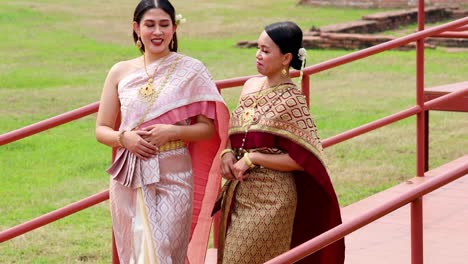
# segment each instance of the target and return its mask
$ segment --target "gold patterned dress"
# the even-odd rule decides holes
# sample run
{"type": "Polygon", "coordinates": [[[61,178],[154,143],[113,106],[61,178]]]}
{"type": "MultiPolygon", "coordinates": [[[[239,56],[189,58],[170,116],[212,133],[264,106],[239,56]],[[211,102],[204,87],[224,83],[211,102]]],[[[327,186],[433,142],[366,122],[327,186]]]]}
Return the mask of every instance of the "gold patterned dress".
{"type": "Polygon", "coordinates": [[[277,255],[289,250],[292,234],[292,230],[297,201],[296,188],[292,173],[288,172],[282,172],[259,167],[250,170],[249,177],[242,182],[236,182],[230,187],[235,189],[236,195],[232,198],[234,199],[230,218],[231,223],[226,235],[223,263],[263,263],[277,255]]]}
{"type": "MultiPolygon", "coordinates": [[[[283,172],[260,167],[250,169],[248,178],[241,182],[234,180],[227,181],[218,200],[221,212],[221,222],[219,235],[218,264],[263,263],[271,259],[341,223],[340,211],[335,193],[323,161],[322,147],[317,133],[315,124],[311,118],[305,98],[294,84],[288,83],[264,90],[259,94],[255,93],[243,95],[238,106],[231,114],[229,133],[232,148],[239,153],[243,151],[276,154],[287,153],[299,164],[303,167],[304,171],[283,172]]],[[[304,259],[300,263],[338,264],[344,262],[344,240],[340,240],[304,259]]]]}

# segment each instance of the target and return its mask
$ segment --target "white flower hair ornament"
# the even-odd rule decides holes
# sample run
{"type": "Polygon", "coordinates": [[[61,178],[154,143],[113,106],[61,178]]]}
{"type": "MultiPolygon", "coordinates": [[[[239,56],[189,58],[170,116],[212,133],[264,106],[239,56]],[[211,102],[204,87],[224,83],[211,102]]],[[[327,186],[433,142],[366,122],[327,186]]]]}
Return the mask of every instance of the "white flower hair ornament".
{"type": "Polygon", "coordinates": [[[175,17],[175,21],[177,26],[178,25],[186,23],[187,19],[186,21],[186,18],[183,17],[182,14],[177,14],[175,17]]]}
{"type": "Polygon", "coordinates": [[[303,74],[303,70],[305,66],[307,55],[307,50],[305,48],[301,47],[298,51],[298,57],[301,62],[302,60],[302,63],[300,71],[300,80],[302,80],[303,74]]]}
{"type": "Polygon", "coordinates": [[[301,47],[298,51],[298,54],[299,60],[304,61],[307,57],[307,50],[305,48],[301,47]]]}

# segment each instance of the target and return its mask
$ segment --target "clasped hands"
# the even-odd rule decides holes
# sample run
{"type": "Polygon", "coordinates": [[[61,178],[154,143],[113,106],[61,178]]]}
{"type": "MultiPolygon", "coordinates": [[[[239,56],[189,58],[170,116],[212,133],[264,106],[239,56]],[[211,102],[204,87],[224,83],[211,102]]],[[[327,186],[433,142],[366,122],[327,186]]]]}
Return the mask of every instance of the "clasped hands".
{"type": "Polygon", "coordinates": [[[168,142],[173,139],[176,132],[174,125],[162,124],[155,124],[143,128],[126,132],[123,134],[121,140],[123,144],[130,152],[134,153],[137,157],[141,159],[146,160],[155,156],[158,152],[158,147],[168,142]]]}
{"type": "Polygon", "coordinates": [[[245,179],[249,176],[248,170],[254,167],[248,155],[248,153],[238,160],[236,158],[233,152],[228,152],[223,154],[221,158],[221,174],[224,179],[231,180],[238,180],[242,182],[245,179]]]}

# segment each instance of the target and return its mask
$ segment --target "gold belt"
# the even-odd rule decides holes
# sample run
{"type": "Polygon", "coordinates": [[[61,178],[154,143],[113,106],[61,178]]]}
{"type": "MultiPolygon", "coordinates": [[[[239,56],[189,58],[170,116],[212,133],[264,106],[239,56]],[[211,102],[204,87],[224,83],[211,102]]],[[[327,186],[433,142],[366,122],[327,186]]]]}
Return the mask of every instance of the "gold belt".
{"type": "Polygon", "coordinates": [[[183,148],[186,146],[185,142],[181,140],[178,140],[174,141],[170,141],[158,147],[159,152],[164,152],[178,149],[183,148]]]}

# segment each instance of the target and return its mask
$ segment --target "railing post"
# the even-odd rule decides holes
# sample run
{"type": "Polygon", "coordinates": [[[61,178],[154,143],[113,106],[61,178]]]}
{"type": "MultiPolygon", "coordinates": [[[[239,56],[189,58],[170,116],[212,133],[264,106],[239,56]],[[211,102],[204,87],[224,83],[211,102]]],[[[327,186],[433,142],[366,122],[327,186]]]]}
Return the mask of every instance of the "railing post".
{"type": "MultiPolygon", "coordinates": [[[[424,176],[424,172],[426,171],[426,165],[425,158],[426,160],[425,131],[425,123],[426,123],[424,111],[417,114],[417,176],[424,176]]],[[[423,108],[424,106],[424,38],[420,38],[422,39],[417,40],[416,61],[416,101],[417,105],[423,108]]],[[[419,0],[418,21],[418,30],[420,31],[424,30],[424,0],[419,0]]]]}
{"type": "MultiPolygon", "coordinates": [[[[412,264],[423,264],[423,197],[421,196],[413,201],[411,204],[411,248],[412,264]]],[[[417,150],[417,176],[422,177],[427,169],[427,148],[426,141],[427,137],[426,130],[426,115],[425,111],[422,111],[417,114],[417,142],[416,146],[417,150]]],[[[424,53],[425,49],[424,44],[425,38],[417,39],[416,56],[416,104],[422,108],[424,107],[424,53]]],[[[425,13],[424,0],[419,0],[418,5],[418,30],[420,31],[424,30],[425,13]]]]}
{"type": "Polygon", "coordinates": [[[411,264],[423,264],[423,201],[422,197],[420,197],[411,202],[411,253],[412,251],[411,258],[412,256],[411,264]]]}
{"type": "Polygon", "coordinates": [[[301,81],[301,88],[304,95],[305,95],[307,104],[310,109],[310,77],[308,74],[304,74],[301,81]]]}

